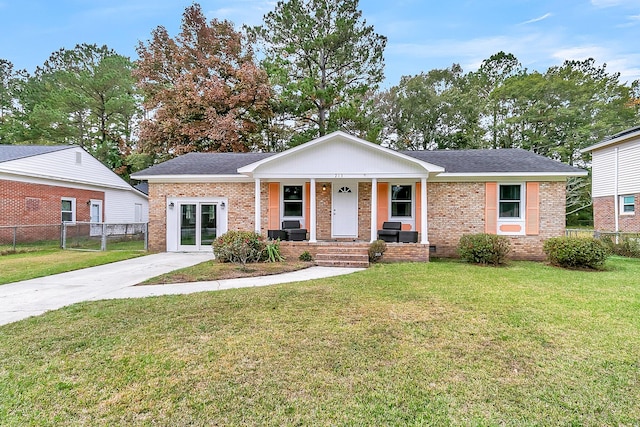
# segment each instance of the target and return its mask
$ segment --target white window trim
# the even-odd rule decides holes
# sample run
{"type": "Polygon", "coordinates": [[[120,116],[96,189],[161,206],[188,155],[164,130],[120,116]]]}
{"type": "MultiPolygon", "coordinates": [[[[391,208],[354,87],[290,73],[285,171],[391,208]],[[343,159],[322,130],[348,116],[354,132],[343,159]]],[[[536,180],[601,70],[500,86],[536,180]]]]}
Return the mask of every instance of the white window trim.
{"type": "Polygon", "coordinates": [[[621,216],[631,216],[635,215],[635,195],[627,194],[625,195],[620,195],[619,198],[619,211],[621,216]],[[633,197],[633,203],[631,204],[625,204],[624,202],[624,198],[627,197],[633,197]],[[630,212],[625,212],[623,207],[627,205],[629,205],[633,206],[634,210],[630,212]]]}
{"type": "Polygon", "coordinates": [[[280,202],[281,222],[287,220],[299,220],[302,228],[306,226],[304,217],[306,206],[306,187],[305,183],[283,183],[280,187],[280,202]],[[288,186],[298,186],[302,188],[301,198],[302,206],[302,216],[284,216],[285,209],[284,188],[288,186]]]}
{"type": "Polygon", "coordinates": [[[497,222],[497,235],[508,235],[519,236],[526,235],[526,182],[498,182],[497,193],[497,204],[496,208],[497,222]],[[500,186],[516,185],[520,186],[520,213],[519,217],[500,217],[500,186]],[[501,231],[501,226],[505,225],[516,225],[520,226],[520,232],[501,231]]]}
{"type": "MultiPolygon", "coordinates": [[[[71,211],[72,217],[71,221],[64,221],[64,222],[69,223],[75,223],[76,221],[76,198],[66,197],[61,197],[61,205],[63,201],[70,201],[71,203],[71,211]]],[[[61,223],[62,221],[62,213],[65,212],[69,212],[67,211],[62,211],[62,206],[60,211],[61,215],[61,223]]]]}
{"type": "Polygon", "coordinates": [[[389,182],[388,201],[388,215],[389,221],[397,221],[406,224],[410,225],[412,230],[415,229],[416,195],[416,189],[415,182],[389,182]],[[392,214],[393,210],[392,206],[393,200],[392,201],[393,185],[411,186],[411,216],[393,216],[392,214]]]}
{"type": "MultiPolygon", "coordinates": [[[[498,191],[497,198],[498,204],[497,209],[498,219],[505,221],[514,221],[523,220],[525,215],[525,187],[524,183],[498,183],[498,191]],[[500,217],[500,203],[503,201],[500,197],[501,190],[499,189],[503,186],[520,186],[520,201],[519,217],[500,217]]],[[[503,202],[514,202],[514,200],[506,200],[503,202]]]]}

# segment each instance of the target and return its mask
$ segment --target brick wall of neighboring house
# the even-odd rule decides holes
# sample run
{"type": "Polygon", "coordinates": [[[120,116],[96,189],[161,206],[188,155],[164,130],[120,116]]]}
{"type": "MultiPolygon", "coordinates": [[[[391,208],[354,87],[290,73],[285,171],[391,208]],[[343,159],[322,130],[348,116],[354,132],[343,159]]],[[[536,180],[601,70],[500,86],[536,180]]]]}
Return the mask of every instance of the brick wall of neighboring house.
{"type": "MultiPolygon", "coordinates": [[[[484,207],[485,201],[485,183],[428,183],[428,237],[430,245],[435,247],[435,252],[430,253],[432,257],[451,257],[456,256],[456,247],[460,237],[464,234],[484,233],[485,215],[484,207]]],[[[512,251],[511,257],[515,259],[544,259],[544,254],[542,250],[543,242],[548,238],[564,235],[565,225],[565,182],[540,182],[540,217],[539,234],[534,236],[511,236],[512,251]]]]}
{"type": "MultiPolygon", "coordinates": [[[[62,223],[61,210],[61,198],[76,198],[76,221],[90,221],[90,206],[86,203],[91,199],[103,201],[103,209],[106,209],[104,193],[100,191],[86,190],[59,186],[38,184],[7,180],[0,180],[0,226],[31,225],[47,225],[58,224],[62,223]]],[[[48,233],[46,227],[21,228],[19,240],[26,241],[49,239],[56,239],[60,237],[59,228],[51,227],[48,233]]]]}
{"type": "MultiPolygon", "coordinates": [[[[594,229],[598,231],[612,232],[615,231],[615,215],[614,196],[606,196],[602,197],[595,197],[593,200],[594,224],[594,229]]],[[[618,221],[619,231],[622,232],[636,233],[640,232],[640,194],[635,194],[635,214],[619,214],[618,221]]]]}

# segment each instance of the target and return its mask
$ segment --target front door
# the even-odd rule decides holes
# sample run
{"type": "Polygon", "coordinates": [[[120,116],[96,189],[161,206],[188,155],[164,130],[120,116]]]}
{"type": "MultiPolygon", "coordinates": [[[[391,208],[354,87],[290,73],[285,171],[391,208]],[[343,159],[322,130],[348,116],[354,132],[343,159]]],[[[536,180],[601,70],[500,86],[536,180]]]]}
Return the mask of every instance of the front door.
{"type": "Polygon", "coordinates": [[[357,182],[334,182],[332,186],[332,206],[333,210],[332,221],[332,237],[339,238],[356,238],[358,234],[358,205],[357,182]]]}
{"type": "Polygon", "coordinates": [[[178,240],[178,250],[187,251],[197,251],[210,248],[212,242],[217,236],[217,205],[210,203],[179,203],[180,213],[180,223],[178,240]]]}

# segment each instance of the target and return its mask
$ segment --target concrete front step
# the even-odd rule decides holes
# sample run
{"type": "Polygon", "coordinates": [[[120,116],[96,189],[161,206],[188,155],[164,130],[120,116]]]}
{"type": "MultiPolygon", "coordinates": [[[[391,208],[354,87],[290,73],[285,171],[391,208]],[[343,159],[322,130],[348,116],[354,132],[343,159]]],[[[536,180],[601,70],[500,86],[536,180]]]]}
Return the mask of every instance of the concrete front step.
{"type": "Polygon", "coordinates": [[[337,267],[341,267],[364,268],[369,268],[369,261],[364,262],[358,261],[348,261],[332,260],[328,260],[322,261],[316,260],[316,266],[337,267]]]}

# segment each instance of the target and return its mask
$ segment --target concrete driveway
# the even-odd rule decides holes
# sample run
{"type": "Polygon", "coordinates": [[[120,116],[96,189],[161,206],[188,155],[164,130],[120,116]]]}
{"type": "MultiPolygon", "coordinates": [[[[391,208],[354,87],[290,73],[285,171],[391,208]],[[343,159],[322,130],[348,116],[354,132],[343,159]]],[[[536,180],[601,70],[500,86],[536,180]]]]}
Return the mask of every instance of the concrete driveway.
{"type": "Polygon", "coordinates": [[[2,285],[0,285],[0,326],[72,304],[84,301],[121,298],[135,298],[159,295],[179,294],[244,287],[261,286],[335,276],[362,270],[357,268],[314,267],[285,274],[259,277],[179,284],[144,286],[132,286],[149,278],[178,269],[194,265],[212,258],[211,253],[160,253],[50,276],[2,285]]]}

